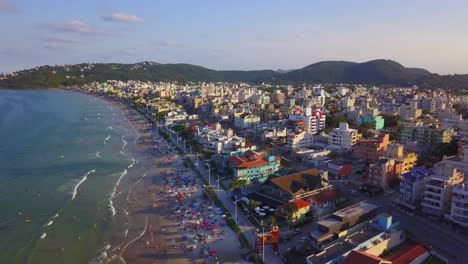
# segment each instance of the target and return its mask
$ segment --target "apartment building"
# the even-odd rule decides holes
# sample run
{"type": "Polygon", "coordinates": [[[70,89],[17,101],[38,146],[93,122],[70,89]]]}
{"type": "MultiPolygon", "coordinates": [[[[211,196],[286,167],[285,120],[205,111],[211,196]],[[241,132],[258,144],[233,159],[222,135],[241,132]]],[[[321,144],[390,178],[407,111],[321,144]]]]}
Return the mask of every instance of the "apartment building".
{"type": "Polygon", "coordinates": [[[313,143],[314,135],[305,131],[301,131],[299,132],[295,132],[289,135],[288,138],[287,144],[288,148],[291,152],[293,152],[299,149],[302,149],[311,147],[313,143]]]}
{"type": "Polygon", "coordinates": [[[400,177],[401,171],[402,163],[391,158],[385,157],[381,157],[377,162],[370,165],[369,168],[369,172],[367,180],[368,183],[375,186],[378,186],[385,189],[391,185],[394,181],[400,177]]]}
{"type": "Polygon", "coordinates": [[[358,140],[352,149],[352,155],[359,158],[365,159],[370,162],[375,162],[381,157],[386,155],[387,148],[390,143],[389,134],[384,133],[380,133],[371,139],[364,139],[358,140]]]}
{"type": "Polygon", "coordinates": [[[452,191],[455,185],[462,183],[464,179],[464,174],[460,172],[452,166],[447,164],[442,161],[436,165],[434,171],[434,175],[430,176],[426,184],[423,200],[421,204],[424,213],[431,215],[440,217],[444,215],[447,211],[450,205],[451,200],[452,196],[452,191]]]}
{"type": "Polygon", "coordinates": [[[396,143],[392,143],[388,145],[387,152],[387,156],[396,160],[397,161],[402,163],[401,174],[404,174],[408,172],[412,169],[413,169],[417,162],[417,154],[413,152],[405,152],[404,150],[404,146],[401,144],[396,143]]]}
{"type": "Polygon", "coordinates": [[[330,148],[336,150],[347,151],[351,151],[354,144],[361,138],[361,134],[358,133],[357,129],[350,129],[348,123],[339,123],[339,127],[333,129],[330,133],[328,137],[328,143],[330,148]]]}
{"type": "Polygon", "coordinates": [[[400,141],[404,143],[412,141],[416,141],[419,145],[432,145],[440,143],[448,143],[452,140],[453,130],[449,129],[441,129],[425,125],[407,126],[402,129],[400,137],[400,141]]]}
{"type": "Polygon", "coordinates": [[[463,227],[468,228],[468,181],[458,185],[453,188],[452,194],[452,198],[450,214],[445,216],[453,222],[463,227]]]}
{"type": "Polygon", "coordinates": [[[305,131],[312,134],[316,134],[317,133],[325,128],[325,124],[326,116],[320,109],[314,109],[310,106],[307,105],[302,107],[296,107],[289,116],[289,120],[294,121],[303,121],[305,125],[305,131]]]}
{"type": "Polygon", "coordinates": [[[245,113],[235,113],[234,116],[234,125],[236,128],[245,129],[253,128],[257,127],[260,123],[260,117],[248,112],[243,112],[245,113]]]}
{"type": "Polygon", "coordinates": [[[400,183],[400,193],[399,200],[400,204],[410,208],[414,210],[419,203],[422,199],[424,194],[426,182],[431,174],[432,176],[432,172],[428,170],[423,167],[417,167],[403,174],[402,175],[402,180],[400,183]]]}

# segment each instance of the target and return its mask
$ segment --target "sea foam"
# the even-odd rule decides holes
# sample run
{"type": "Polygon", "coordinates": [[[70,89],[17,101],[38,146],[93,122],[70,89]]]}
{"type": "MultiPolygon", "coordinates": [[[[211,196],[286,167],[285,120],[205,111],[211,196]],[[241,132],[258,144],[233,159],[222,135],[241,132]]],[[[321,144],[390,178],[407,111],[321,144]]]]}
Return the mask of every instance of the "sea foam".
{"type": "Polygon", "coordinates": [[[72,195],[72,200],[74,200],[77,194],[78,188],[82,183],[86,181],[88,175],[95,172],[94,168],[93,170],[90,171],[86,173],[80,181],[75,185],[72,195]]]}

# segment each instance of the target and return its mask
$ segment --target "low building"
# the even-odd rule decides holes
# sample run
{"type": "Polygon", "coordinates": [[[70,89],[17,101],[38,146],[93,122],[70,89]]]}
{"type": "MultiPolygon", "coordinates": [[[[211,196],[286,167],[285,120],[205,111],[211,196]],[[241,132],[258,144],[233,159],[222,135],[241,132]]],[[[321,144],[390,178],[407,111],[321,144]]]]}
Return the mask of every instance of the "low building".
{"type": "Polygon", "coordinates": [[[268,177],[280,169],[280,158],[275,156],[269,156],[267,157],[257,152],[252,151],[248,150],[241,156],[232,156],[227,159],[228,168],[232,169],[232,175],[234,179],[242,179],[248,182],[261,182],[265,181],[268,177]]]}
{"type": "MultiPolygon", "coordinates": [[[[347,259],[349,255],[353,256],[356,250],[368,256],[378,256],[385,252],[397,247],[406,241],[406,237],[405,233],[397,228],[399,222],[394,222],[392,216],[387,214],[382,214],[375,217],[365,220],[358,224],[353,226],[343,226],[341,230],[336,235],[338,238],[320,248],[320,252],[307,257],[306,262],[309,264],[328,264],[343,263],[347,259]]],[[[358,263],[368,263],[366,262],[355,262],[358,263]]],[[[383,262],[383,259],[378,260],[383,262]]],[[[390,261],[386,263],[392,263],[390,261]]]]}
{"type": "Polygon", "coordinates": [[[289,221],[294,222],[299,222],[305,219],[306,215],[310,212],[311,208],[311,204],[305,200],[299,199],[298,200],[294,200],[288,203],[281,206],[279,211],[276,214],[281,215],[287,218],[291,217],[292,218],[287,220],[289,221]],[[293,212],[291,216],[287,216],[287,207],[289,206],[293,206],[298,210],[293,212]]]}
{"type": "Polygon", "coordinates": [[[352,155],[358,158],[365,159],[370,162],[375,162],[381,157],[386,155],[387,148],[390,143],[389,134],[380,132],[380,134],[371,139],[364,139],[358,140],[356,144],[353,147],[352,151],[352,155]]]}
{"type": "Polygon", "coordinates": [[[351,151],[353,146],[361,137],[361,136],[356,129],[350,129],[348,123],[339,123],[339,127],[334,129],[329,133],[328,140],[328,144],[331,149],[341,151],[351,151]]]}
{"type": "Polygon", "coordinates": [[[318,250],[323,250],[328,245],[332,244],[336,240],[346,235],[348,233],[343,232],[355,226],[356,225],[371,219],[377,215],[377,210],[380,206],[364,201],[335,212],[331,215],[321,220],[317,221],[317,230],[310,233],[311,239],[311,245],[318,250]]]}
{"type": "Polygon", "coordinates": [[[400,177],[401,173],[402,163],[397,161],[394,159],[386,157],[381,157],[377,162],[369,166],[369,171],[367,181],[370,185],[378,186],[384,189],[388,188],[391,185],[400,177]]]}
{"type": "Polygon", "coordinates": [[[282,176],[268,180],[262,187],[261,193],[272,198],[285,202],[295,201],[293,200],[303,199],[310,203],[312,202],[310,197],[324,190],[330,189],[333,187],[328,182],[328,175],[326,171],[321,171],[317,169],[310,169],[307,170],[282,176]]]}
{"type": "Polygon", "coordinates": [[[440,217],[444,215],[447,211],[450,205],[452,196],[452,190],[454,186],[463,182],[464,180],[464,175],[455,168],[443,162],[436,164],[434,171],[434,175],[429,177],[425,190],[423,200],[421,204],[424,213],[435,216],[440,217]]]}
{"type": "Polygon", "coordinates": [[[313,144],[314,135],[305,131],[300,131],[302,132],[295,132],[289,135],[288,137],[287,146],[290,151],[293,152],[299,149],[310,148],[313,144]]]}

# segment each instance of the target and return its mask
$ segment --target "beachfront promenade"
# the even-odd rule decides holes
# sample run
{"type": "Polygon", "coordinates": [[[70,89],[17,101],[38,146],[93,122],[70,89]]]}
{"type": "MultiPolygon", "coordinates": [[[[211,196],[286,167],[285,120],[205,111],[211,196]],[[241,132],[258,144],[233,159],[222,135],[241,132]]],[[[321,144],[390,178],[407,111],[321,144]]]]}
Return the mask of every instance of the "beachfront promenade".
{"type": "MultiPolygon", "coordinates": [[[[221,187],[218,188],[217,177],[208,172],[208,170],[203,163],[199,161],[195,153],[191,153],[183,143],[181,139],[177,139],[177,133],[156,122],[159,128],[164,129],[167,133],[173,135],[169,137],[172,143],[180,147],[188,158],[189,158],[206,181],[206,182],[211,183],[211,187],[214,191],[219,199],[223,204],[225,208],[229,211],[233,218],[235,218],[236,212],[235,205],[229,190],[226,190],[221,187]]],[[[238,224],[241,231],[247,239],[251,247],[255,249],[255,240],[257,229],[246,217],[241,208],[240,204],[238,204],[237,212],[238,224]]],[[[279,255],[276,255],[271,247],[265,247],[265,259],[264,263],[278,264],[283,263],[279,255]]],[[[267,231],[268,227],[265,227],[265,231],[267,231]]]]}
{"type": "MultiPolygon", "coordinates": [[[[162,125],[158,123],[158,127],[164,129],[169,133],[175,136],[170,136],[170,139],[174,144],[180,147],[184,152],[187,158],[189,158],[206,181],[211,183],[211,187],[216,194],[219,199],[234,218],[236,214],[236,210],[235,205],[231,197],[230,192],[225,190],[220,187],[218,190],[217,180],[218,180],[215,176],[208,172],[207,168],[201,162],[197,160],[196,154],[190,152],[183,143],[182,140],[177,140],[175,132],[162,125]],[[210,176],[210,179],[207,177],[210,176]]],[[[245,236],[252,247],[254,247],[255,242],[255,238],[256,228],[250,222],[245,215],[244,215],[240,205],[238,205],[237,212],[238,224],[241,231],[245,236]]]]}

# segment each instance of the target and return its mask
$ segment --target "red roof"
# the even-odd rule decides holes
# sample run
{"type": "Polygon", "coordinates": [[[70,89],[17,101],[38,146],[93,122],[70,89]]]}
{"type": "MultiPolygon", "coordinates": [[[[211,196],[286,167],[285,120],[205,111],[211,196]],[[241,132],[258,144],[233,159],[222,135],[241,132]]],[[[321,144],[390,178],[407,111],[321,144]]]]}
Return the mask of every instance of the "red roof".
{"type": "MultiPolygon", "coordinates": [[[[244,153],[245,157],[233,156],[229,157],[226,161],[234,165],[235,167],[240,168],[249,168],[263,166],[268,165],[269,163],[265,158],[264,156],[256,152],[249,150],[244,153]]],[[[275,162],[281,160],[277,157],[275,157],[275,162]]]]}
{"type": "Polygon", "coordinates": [[[391,262],[385,259],[363,252],[359,251],[355,251],[353,250],[344,260],[341,264],[358,264],[356,263],[363,264],[374,264],[387,263],[391,263],[391,262]]]}
{"type": "Polygon", "coordinates": [[[392,262],[394,264],[408,264],[410,263],[420,256],[427,252],[427,250],[422,246],[418,244],[418,245],[413,246],[406,250],[403,250],[394,255],[389,258],[392,262]]]}
{"type": "Polygon", "coordinates": [[[300,209],[307,207],[311,205],[310,203],[304,200],[300,199],[299,200],[295,200],[294,203],[295,203],[297,208],[300,209]]]}

